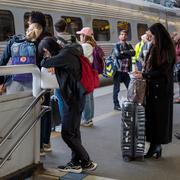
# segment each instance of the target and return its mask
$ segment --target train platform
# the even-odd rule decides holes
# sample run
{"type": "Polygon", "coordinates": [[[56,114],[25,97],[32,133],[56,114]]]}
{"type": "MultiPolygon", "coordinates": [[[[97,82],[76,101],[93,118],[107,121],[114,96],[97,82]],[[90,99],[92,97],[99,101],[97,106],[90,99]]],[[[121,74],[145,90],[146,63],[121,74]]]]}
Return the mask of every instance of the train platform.
{"type": "MultiPolygon", "coordinates": [[[[110,179],[127,180],[180,180],[180,140],[176,139],[173,135],[173,140],[171,144],[163,145],[162,158],[158,159],[158,160],[154,158],[142,161],[136,161],[124,162],[122,157],[120,140],[121,138],[121,112],[113,110],[112,95],[112,86],[107,87],[99,88],[94,92],[95,102],[95,116],[93,120],[95,126],[89,127],[81,127],[82,138],[83,144],[87,150],[92,160],[98,163],[98,168],[94,171],[90,173],[75,174],[71,173],[64,173],[57,170],[57,166],[66,164],[70,159],[71,153],[69,149],[63,141],[60,132],[53,132],[51,138],[52,152],[46,154],[46,156],[41,158],[42,163],[43,162],[45,170],[41,176],[38,176],[40,180],[52,179],[73,180],[106,180],[110,179]]],[[[180,132],[180,110],[180,104],[174,104],[174,112],[173,133],[180,132]]],[[[126,90],[124,86],[121,86],[120,100],[121,98],[126,96],[126,90]]],[[[175,85],[175,96],[177,96],[178,90],[177,85],[175,85]]],[[[146,149],[148,148],[148,144],[146,144],[146,149]]]]}

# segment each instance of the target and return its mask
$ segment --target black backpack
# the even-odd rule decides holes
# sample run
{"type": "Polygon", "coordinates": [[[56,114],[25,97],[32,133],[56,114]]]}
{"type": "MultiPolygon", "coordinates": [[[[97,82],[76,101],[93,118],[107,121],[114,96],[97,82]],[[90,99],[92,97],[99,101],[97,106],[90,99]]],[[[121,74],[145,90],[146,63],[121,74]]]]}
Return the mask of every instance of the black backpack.
{"type": "Polygon", "coordinates": [[[80,54],[83,54],[83,50],[81,45],[77,42],[76,37],[73,35],[71,35],[71,38],[67,40],[65,40],[65,39],[61,37],[57,37],[57,43],[63,48],[69,46],[67,47],[72,47],[76,49],[82,53],[80,54]]]}

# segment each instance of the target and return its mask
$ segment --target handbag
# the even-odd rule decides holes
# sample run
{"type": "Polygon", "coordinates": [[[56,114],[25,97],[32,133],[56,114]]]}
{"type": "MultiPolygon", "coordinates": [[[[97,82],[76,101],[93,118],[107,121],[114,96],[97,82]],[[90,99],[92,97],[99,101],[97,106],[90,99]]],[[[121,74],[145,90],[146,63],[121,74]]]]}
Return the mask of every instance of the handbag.
{"type": "Polygon", "coordinates": [[[128,88],[127,95],[127,99],[130,101],[137,103],[143,104],[144,102],[145,95],[146,89],[146,80],[142,79],[138,79],[134,77],[129,76],[131,77],[131,78],[128,88]]]}
{"type": "Polygon", "coordinates": [[[41,88],[44,89],[54,89],[59,88],[59,85],[57,81],[56,75],[54,74],[49,73],[47,68],[42,67],[41,70],[41,88]]]}

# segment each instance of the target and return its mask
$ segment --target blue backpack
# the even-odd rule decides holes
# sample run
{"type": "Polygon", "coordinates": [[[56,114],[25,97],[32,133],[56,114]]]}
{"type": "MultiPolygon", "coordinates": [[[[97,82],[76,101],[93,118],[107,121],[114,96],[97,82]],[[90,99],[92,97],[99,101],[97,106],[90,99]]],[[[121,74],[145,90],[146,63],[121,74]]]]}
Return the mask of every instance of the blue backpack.
{"type": "Polygon", "coordinates": [[[116,61],[113,57],[112,55],[111,55],[107,57],[105,61],[105,65],[103,73],[103,76],[107,78],[113,77],[113,76],[115,73],[117,69],[116,66],[116,61]]]}
{"type": "MultiPolygon", "coordinates": [[[[13,65],[19,65],[32,64],[36,64],[36,47],[34,43],[30,42],[29,42],[25,39],[18,40],[20,39],[16,38],[15,37],[15,42],[12,44],[11,49],[11,60],[13,65]]],[[[23,82],[32,80],[32,74],[28,73],[24,74],[21,74],[13,75],[13,80],[23,82]]]]}

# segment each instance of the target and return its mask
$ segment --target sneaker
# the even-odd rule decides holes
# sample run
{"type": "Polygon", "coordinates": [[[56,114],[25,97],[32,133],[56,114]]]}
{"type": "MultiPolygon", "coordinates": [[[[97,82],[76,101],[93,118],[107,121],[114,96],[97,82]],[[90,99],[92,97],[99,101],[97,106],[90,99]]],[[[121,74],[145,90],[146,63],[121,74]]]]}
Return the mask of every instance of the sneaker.
{"type": "Polygon", "coordinates": [[[68,164],[64,166],[58,166],[58,169],[63,172],[68,172],[77,173],[81,173],[82,171],[82,167],[80,165],[76,165],[72,162],[68,162],[70,163],[66,163],[68,164]]]}
{"type": "Polygon", "coordinates": [[[40,156],[45,156],[46,154],[44,151],[44,149],[40,149],[40,156]]]}
{"type": "Polygon", "coordinates": [[[175,133],[174,136],[178,139],[180,139],[180,133],[175,133]]]}
{"type": "Polygon", "coordinates": [[[116,110],[121,111],[121,107],[119,106],[114,106],[114,110],[116,110]]]}
{"type": "Polygon", "coordinates": [[[83,171],[94,171],[97,167],[97,163],[91,162],[90,163],[83,167],[83,171]]]}
{"type": "Polygon", "coordinates": [[[93,126],[93,121],[91,120],[84,122],[80,125],[82,126],[87,127],[93,126]]]}
{"type": "Polygon", "coordinates": [[[45,152],[51,152],[52,150],[50,142],[49,144],[43,144],[44,153],[45,152]]]}

